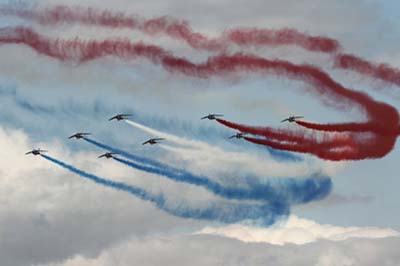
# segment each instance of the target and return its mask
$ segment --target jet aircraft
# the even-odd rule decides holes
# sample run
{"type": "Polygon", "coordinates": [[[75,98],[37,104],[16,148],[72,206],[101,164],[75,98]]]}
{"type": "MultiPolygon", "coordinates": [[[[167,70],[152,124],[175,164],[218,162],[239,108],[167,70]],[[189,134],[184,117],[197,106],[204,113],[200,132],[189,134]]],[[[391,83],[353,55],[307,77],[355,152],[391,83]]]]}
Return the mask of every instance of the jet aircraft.
{"type": "Polygon", "coordinates": [[[115,154],[118,154],[116,153],[111,152],[107,152],[103,154],[97,157],[100,158],[104,158],[102,157],[109,159],[109,158],[113,158],[115,154]]]}
{"type": "Polygon", "coordinates": [[[45,152],[47,152],[47,150],[41,150],[40,148],[38,149],[34,149],[30,151],[25,153],[25,155],[32,154],[36,156],[36,155],[40,155],[45,152]]]}
{"type": "Polygon", "coordinates": [[[245,137],[243,136],[247,135],[247,133],[240,132],[236,133],[236,134],[229,137],[229,139],[235,138],[239,139],[245,137]]]}
{"type": "Polygon", "coordinates": [[[130,114],[118,114],[114,116],[109,119],[109,121],[111,121],[115,119],[118,121],[127,119],[129,116],[133,116],[130,114]]]}
{"type": "Polygon", "coordinates": [[[153,145],[159,143],[159,141],[164,140],[166,139],[163,138],[152,138],[142,143],[142,145],[148,144],[153,145]]]}
{"type": "Polygon", "coordinates": [[[294,122],[298,120],[299,119],[304,118],[304,116],[291,116],[281,121],[281,123],[284,122],[288,121],[289,122],[294,122]]]}
{"type": "Polygon", "coordinates": [[[90,133],[86,133],[78,132],[80,133],[75,133],[75,134],[70,136],[68,139],[76,138],[77,139],[81,139],[85,137],[86,136],[91,135],[90,133]]]}
{"type": "Polygon", "coordinates": [[[218,117],[222,117],[224,115],[220,114],[208,114],[208,115],[201,118],[201,120],[205,119],[214,120],[218,117]]]}

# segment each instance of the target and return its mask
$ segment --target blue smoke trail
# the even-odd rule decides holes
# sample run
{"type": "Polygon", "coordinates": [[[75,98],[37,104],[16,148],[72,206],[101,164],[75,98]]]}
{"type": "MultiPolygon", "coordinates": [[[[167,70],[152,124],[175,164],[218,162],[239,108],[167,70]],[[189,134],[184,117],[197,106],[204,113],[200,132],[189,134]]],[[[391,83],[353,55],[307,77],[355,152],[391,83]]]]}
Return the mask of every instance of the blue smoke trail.
{"type": "Polygon", "coordinates": [[[168,206],[168,205],[163,194],[153,195],[140,188],[120,182],[113,181],[99,177],[81,170],[74,167],[47,155],[41,154],[42,157],[70,171],[96,183],[102,185],[130,193],[140,199],[154,203],[159,209],[163,210],[172,215],[184,218],[211,220],[219,221],[225,223],[236,223],[245,220],[258,220],[265,226],[271,225],[279,219],[286,218],[289,214],[289,206],[285,204],[281,204],[277,203],[273,204],[265,204],[229,203],[211,203],[209,208],[194,208],[179,206],[168,206]]]}
{"type": "Polygon", "coordinates": [[[174,168],[154,160],[138,156],[93,140],[88,138],[84,138],[86,141],[106,150],[117,153],[126,158],[152,166],[150,167],[123,160],[118,158],[119,161],[136,169],[164,176],[176,181],[183,182],[204,187],[215,194],[230,199],[241,199],[260,200],[272,202],[286,202],[290,204],[297,204],[311,202],[309,201],[322,199],[328,195],[332,189],[332,182],[330,178],[321,176],[307,178],[305,179],[287,178],[276,179],[274,183],[272,181],[267,184],[261,184],[258,182],[253,182],[248,189],[238,188],[228,188],[223,186],[216,182],[210,180],[209,178],[196,176],[182,169],[174,168]]]}
{"type": "Polygon", "coordinates": [[[115,153],[119,154],[126,158],[145,164],[151,165],[155,167],[162,168],[167,168],[169,167],[171,171],[179,171],[178,169],[174,169],[166,165],[154,160],[147,158],[139,156],[133,154],[120,149],[114,148],[110,146],[96,141],[89,138],[82,138],[86,141],[98,147],[109,151],[115,153]]]}
{"type": "MultiPolygon", "coordinates": [[[[158,129],[174,133],[183,136],[189,136],[206,141],[214,143],[221,143],[221,138],[226,139],[233,131],[221,128],[217,128],[211,125],[202,125],[200,126],[195,123],[187,121],[181,121],[175,118],[161,117],[142,113],[138,110],[132,109],[129,104],[118,105],[118,109],[106,101],[96,99],[88,102],[78,102],[67,99],[48,101],[45,103],[28,96],[31,92],[27,93],[22,89],[18,89],[13,85],[4,85],[0,84],[0,104],[11,102],[11,108],[6,108],[0,115],[0,122],[18,127],[23,127],[37,135],[58,136],[60,132],[59,128],[53,127],[49,127],[48,122],[53,120],[56,125],[61,116],[65,123],[68,123],[77,126],[87,126],[82,122],[88,118],[98,120],[98,121],[116,112],[131,113],[135,114],[135,121],[158,129]],[[23,116],[15,116],[15,113],[22,111],[30,113],[23,116]],[[38,120],[34,124],[26,123],[24,119],[38,120]],[[78,115],[85,118],[77,120],[78,115]],[[37,119],[38,117],[47,119],[37,119]]],[[[267,151],[271,155],[278,160],[299,161],[303,160],[301,156],[288,152],[275,150],[269,147],[265,148],[245,142],[229,142],[229,144],[248,149],[255,150],[263,154],[267,151]]]]}
{"type": "Polygon", "coordinates": [[[226,187],[206,177],[198,176],[194,175],[183,170],[178,173],[170,171],[168,168],[158,168],[141,165],[134,162],[128,161],[120,158],[114,157],[115,160],[136,169],[150,173],[164,176],[175,181],[188,183],[194,185],[201,186],[219,196],[230,199],[247,200],[261,200],[267,202],[286,202],[291,204],[308,202],[312,200],[320,199],[328,195],[332,188],[332,183],[330,178],[324,177],[318,177],[303,179],[291,179],[287,178],[283,180],[276,182],[276,185],[270,183],[264,184],[252,184],[252,186],[248,188],[242,188],[226,187]]]}

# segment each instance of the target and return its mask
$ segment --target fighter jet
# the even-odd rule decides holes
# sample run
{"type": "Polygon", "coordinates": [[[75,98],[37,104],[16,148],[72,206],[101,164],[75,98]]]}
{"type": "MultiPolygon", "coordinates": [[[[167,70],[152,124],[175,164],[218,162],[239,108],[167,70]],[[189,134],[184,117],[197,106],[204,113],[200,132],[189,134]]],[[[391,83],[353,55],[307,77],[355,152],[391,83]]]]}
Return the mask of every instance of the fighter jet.
{"type": "Polygon", "coordinates": [[[142,145],[148,144],[153,145],[159,143],[159,141],[164,140],[166,139],[163,138],[152,138],[142,143],[142,145]]]}
{"type": "Polygon", "coordinates": [[[130,114],[118,114],[114,116],[109,119],[109,121],[111,121],[115,119],[119,121],[122,120],[126,119],[130,116],[133,116],[130,114]]]}
{"type": "Polygon", "coordinates": [[[220,114],[208,114],[208,115],[201,118],[201,120],[205,119],[214,120],[218,117],[222,117],[224,115],[220,114]]]}
{"type": "Polygon", "coordinates": [[[38,149],[34,149],[30,151],[25,153],[25,155],[32,154],[36,156],[36,155],[40,155],[45,152],[47,152],[47,150],[41,150],[40,148],[38,149]]]}
{"type": "Polygon", "coordinates": [[[115,154],[116,154],[118,153],[108,152],[103,154],[97,157],[99,158],[103,158],[104,157],[108,159],[111,158],[113,158],[115,154]]]}
{"type": "Polygon", "coordinates": [[[240,132],[236,133],[236,134],[229,137],[229,139],[235,138],[239,139],[245,137],[243,136],[247,135],[247,133],[240,132]]]}
{"type": "Polygon", "coordinates": [[[78,132],[80,133],[76,133],[68,138],[69,139],[75,138],[77,139],[81,139],[85,137],[85,136],[92,135],[89,133],[84,133],[78,132]]]}
{"type": "Polygon", "coordinates": [[[281,123],[286,121],[290,122],[294,122],[298,120],[296,119],[300,119],[305,117],[303,116],[291,116],[281,121],[281,123]]]}

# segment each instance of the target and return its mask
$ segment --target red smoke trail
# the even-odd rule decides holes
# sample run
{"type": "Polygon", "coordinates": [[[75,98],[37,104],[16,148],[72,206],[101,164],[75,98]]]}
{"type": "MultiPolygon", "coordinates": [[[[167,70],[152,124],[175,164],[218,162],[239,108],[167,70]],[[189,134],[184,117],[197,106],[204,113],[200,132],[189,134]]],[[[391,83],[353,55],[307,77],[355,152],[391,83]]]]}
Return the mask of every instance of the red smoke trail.
{"type": "Polygon", "coordinates": [[[245,137],[244,139],[250,142],[267,146],[277,149],[288,151],[304,153],[310,153],[315,155],[323,159],[335,161],[348,160],[352,160],[357,157],[358,153],[356,148],[346,149],[338,149],[333,147],[329,147],[325,146],[323,148],[321,144],[316,143],[312,144],[291,144],[275,142],[267,139],[259,139],[255,138],[245,137]]]}
{"type": "Polygon", "coordinates": [[[345,160],[353,160],[372,159],[384,157],[387,154],[393,149],[396,141],[396,137],[387,137],[377,135],[369,139],[358,140],[357,146],[353,146],[349,150],[346,146],[345,148],[323,145],[319,146],[317,142],[311,145],[307,144],[291,144],[275,142],[267,139],[260,139],[245,137],[246,140],[254,143],[268,146],[277,149],[296,152],[312,154],[326,160],[340,161],[345,160]]]}
{"type": "Polygon", "coordinates": [[[0,15],[12,15],[31,20],[43,25],[47,25],[54,26],[55,24],[70,23],[74,23],[115,28],[128,28],[140,31],[148,35],[165,34],[174,39],[184,41],[194,49],[218,52],[222,52],[231,44],[235,44],[239,46],[271,46],[296,45],[310,51],[318,52],[331,53],[337,51],[340,47],[338,42],[332,39],[320,36],[311,36],[293,29],[270,30],[266,29],[248,28],[238,28],[227,31],[217,38],[212,38],[193,30],[190,26],[188,22],[165,16],[152,19],[144,19],[137,16],[98,10],[90,8],[85,8],[61,6],[58,6],[42,10],[26,9],[21,9],[10,7],[6,7],[0,8],[0,15]]]}
{"type": "Polygon", "coordinates": [[[361,74],[386,81],[387,82],[395,85],[400,86],[400,70],[392,67],[386,64],[378,64],[370,62],[362,58],[349,54],[339,54],[335,59],[335,66],[339,68],[353,70],[361,74]]]}
{"type": "MultiPolygon", "coordinates": [[[[372,148],[358,149],[361,151],[352,157],[348,154],[342,159],[352,159],[375,158],[383,156],[392,149],[397,136],[389,129],[390,134],[386,134],[384,139],[379,134],[389,128],[399,128],[399,114],[395,108],[387,104],[375,101],[365,93],[350,90],[333,80],[328,74],[313,66],[307,65],[297,65],[283,60],[270,60],[253,55],[239,53],[231,55],[222,54],[211,57],[205,62],[196,64],[185,58],[175,57],[169,52],[157,46],[134,43],[121,39],[116,39],[101,41],[90,41],[86,42],[76,39],[70,41],[52,40],[42,36],[30,29],[18,27],[3,29],[0,33],[0,43],[14,43],[28,45],[39,53],[64,61],[71,60],[86,61],[109,55],[116,56],[125,60],[137,57],[146,58],[155,64],[159,64],[169,71],[200,78],[223,77],[231,73],[256,72],[267,74],[273,74],[303,81],[308,83],[313,91],[322,101],[327,102],[337,108],[345,110],[354,103],[365,112],[368,118],[368,125],[375,125],[373,131],[376,136],[373,141],[369,141],[367,146],[372,148]]],[[[308,145],[309,152],[314,154],[310,146],[308,145]]],[[[298,138],[299,134],[291,137],[298,138]]],[[[296,141],[306,141],[302,139],[296,141]]]]}
{"type": "Polygon", "coordinates": [[[349,135],[343,134],[339,136],[333,136],[327,135],[321,136],[322,140],[320,143],[317,139],[319,137],[314,135],[308,136],[303,132],[280,129],[274,129],[270,127],[257,127],[238,124],[222,119],[217,118],[216,121],[230,128],[235,129],[241,132],[244,132],[249,134],[261,136],[271,140],[283,142],[289,142],[297,144],[305,144],[312,145],[318,142],[318,145],[323,145],[327,147],[339,147],[344,146],[351,147],[355,147],[354,139],[349,135]]]}
{"type": "Polygon", "coordinates": [[[296,142],[302,142],[304,141],[304,137],[296,135],[294,132],[288,130],[278,129],[274,129],[270,127],[255,127],[239,124],[234,123],[226,120],[217,118],[216,121],[223,125],[241,132],[248,133],[254,135],[262,136],[270,139],[274,139],[279,141],[296,142]]]}
{"type": "Polygon", "coordinates": [[[71,60],[75,60],[83,62],[110,55],[118,57],[122,59],[131,59],[137,57],[141,57],[146,58],[154,63],[158,63],[162,58],[166,57],[170,54],[160,47],[151,45],[146,45],[140,42],[134,43],[124,39],[117,39],[101,41],[87,41],[87,42],[76,39],[66,41],[57,39],[55,40],[51,40],[37,33],[31,29],[23,27],[12,27],[0,29],[0,43],[9,44],[23,44],[30,47],[39,53],[62,61],[71,60]]]}
{"type": "Polygon", "coordinates": [[[202,34],[193,31],[187,22],[179,20],[166,16],[150,19],[144,19],[134,15],[129,16],[123,13],[115,13],[107,11],[101,11],[90,8],[85,8],[61,6],[39,10],[22,9],[6,7],[0,8],[0,14],[5,15],[12,15],[31,20],[43,25],[53,26],[56,24],[68,23],[69,24],[74,23],[115,28],[127,28],[140,31],[149,35],[156,35],[161,33],[165,34],[174,39],[181,40],[185,42],[193,48],[198,50],[215,51],[221,51],[226,48],[222,42],[208,37],[202,34]]]}
{"type": "Polygon", "coordinates": [[[250,46],[260,47],[265,46],[273,46],[294,45],[312,52],[322,52],[334,55],[334,66],[338,68],[351,70],[370,77],[382,80],[395,85],[400,86],[400,70],[385,64],[376,64],[354,55],[341,53],[341,45],[337,40],[321,36],[312,36],[308,34],[300,32],[294,29],[286,28],[278,30],[272,30],[254,27],[248,28],[235,28],[222,33],[219,37],[213,38],[209,37],[204,34],[194,31],[190,26],[188,22],[165,16],[152,19],[144,19],[137,16],[98,10],[90,8],[59,6],[43,9],[22,9],[4,6],[0,10],[0,15],[12,15],[35,21],[40,24],[54,26],[55,24],[68,23],[75,23],[115,28],[128,28],[140,31],[148,35],[165,34],[171,38],[185,42],[193,48],[199,50],[218,52],[226,51],[229,46],[233,44],[243,48],[250,46]]]}
{"type": "Polygon", "coordinates": [[[383,126],[376,124],[372,122],[362,123],[349,123],[327,124],[320,124],[303,121],[294,121],[299,125],[306,128],[311,129],[322,131],[333,132],[368,132],[375,133],[383,135],[395,135],[399,134],[396,125],[388,126],[383,126]]]}

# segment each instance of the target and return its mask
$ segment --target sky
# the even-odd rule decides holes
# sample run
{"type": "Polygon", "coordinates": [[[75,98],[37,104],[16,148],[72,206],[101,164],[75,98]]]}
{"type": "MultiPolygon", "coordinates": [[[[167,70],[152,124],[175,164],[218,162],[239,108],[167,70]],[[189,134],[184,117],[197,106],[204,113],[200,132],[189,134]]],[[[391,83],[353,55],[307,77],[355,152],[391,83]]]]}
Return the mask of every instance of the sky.
{"type": "MultiPolygon", "coordinates": [[[[392,151],[380,158],[363,160],[329,161],[313,155],[279,150],[229,137],[237,132],[212,120],[199,120],[202,116],[212,113],[224,114],[224,119],[247,125],[268,126],[285,130],[299,129],[295,123],[279,123],[284,118],[297,113],[309,121],[327,123],[364,121],[367,115],[354,103],[321,100],[301,78],[289,79],[284,76],[250,70],[207,78],[175,72],[160,65],[158,60],[126,55],[97,57],[93,60],[79,60],[80,50],[75,46],[65,50],[65,61],[49,56],[21,42],[3,41],[18,34],[11,30],[16,26],[25,27],[51,40],[59,41],[48,53],[56,53],[58,44],[70,40],[126,40],[158,46],[177,56],[187,58],[196,63],[205,61],[218,52],[195,49],[181,40],[162,34],[148,34],[130,28],[90,25],[72,20],[61,23],[45,23],[4,10],[43,12],[60,5],[85,14],[89,9],[121,14],[141,20],[161,17],[183,21],[195,31],[214,37],[236,27],[252,27],[276,30],[290,28],[315,36],[323,36],[338,40],[344,52],[354,54],[372,62],[385,63],[396,69],[400,68],[398,2],[369,0],[353,1],[272,0],[230,1],[150,1],[37,0],[33,1],[0,1],[0,183],[0,256],[5,266],[130,265],[134,262],[141,265],[287,265],[399,265],[400,219],[398,212],[400,204],[398,169],[400,150],[396,142],[392,151]],[[75,132],[90,132],[89,141],[68,139],[75,132]],[[46,157],[24,155],[35,147],[47,150],[46,157]],[[117,113],[133,114],[127,121],[107,121],[117,113]],[[96,158],[105,151],[118,152],[118,160],[96,158]],[[141,143],[152,137],[166,138],[160,144],[149,146],[141,143]]],[[[310,51],[294,45],[258,47],[232,46],[224,54],[239,52],[301,64],[311,64],[326,72],[336,81],[355,91],[362,92],[399,110],[400,98],[398,85],[332,66],[332,54],[310,51]]]]}

